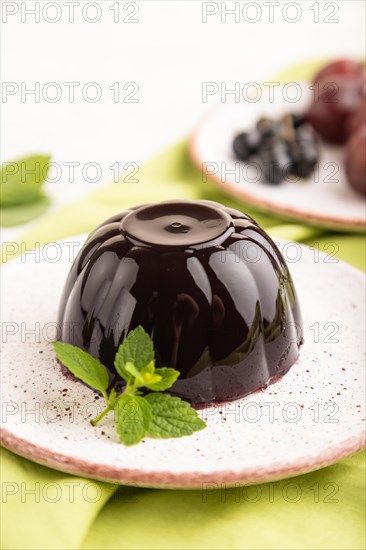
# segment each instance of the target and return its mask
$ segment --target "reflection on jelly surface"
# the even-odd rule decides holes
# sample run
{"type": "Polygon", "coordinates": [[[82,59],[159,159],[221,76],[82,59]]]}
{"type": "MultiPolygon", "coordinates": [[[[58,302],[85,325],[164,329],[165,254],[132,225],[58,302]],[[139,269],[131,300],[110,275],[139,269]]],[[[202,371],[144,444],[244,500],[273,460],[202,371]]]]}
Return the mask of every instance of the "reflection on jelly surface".
{"type": "Polygon", "coordinates": [[[62,341],[81,347],[102,361],[111,372],[111,386],[117,379],[113,363],[116,350],[129,331],[141,325],[153,338],[158,366],[169,366],[179,370],[181,375],[169,392],[187,399],[196,405],[238,398],[265,386],[272,380],[286,373],[297,359],[301,342],[301,321],[295,290],[285,261],[267,234],[248,215],[209,201],[169,201],[129,209],[106,221],[91,234],[75,261],[65,285],[59,313],[59,322],[62,327],[62,341]]]}

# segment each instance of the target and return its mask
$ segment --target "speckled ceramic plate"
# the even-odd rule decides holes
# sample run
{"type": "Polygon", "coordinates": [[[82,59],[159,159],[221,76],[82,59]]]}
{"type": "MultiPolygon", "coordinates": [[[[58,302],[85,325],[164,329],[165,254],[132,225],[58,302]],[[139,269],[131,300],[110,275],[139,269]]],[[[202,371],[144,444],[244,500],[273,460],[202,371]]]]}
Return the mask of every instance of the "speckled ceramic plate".
{"type": "Polygon", "coordinates": [[[254,162],[246,164],[238,161],[232,151],[232,141],[238,133],[252,129],[260,116],[266,115],[274,118],[279,117],[286,112],[304,112],[311,99],[310,84],[301,86],[298,101],[291,103],[285,100],[283,87],[276,87],[271,101],[268,93],[263,93],[263,99],[257,102],[226,102],[211,110],[191,138],[190,148],[192,157],[198,167],[202,172],[203,180],[212,180],[226,192],[265,211],[269,211],[297,220],[303,220],[318,225],[355,231],[364,231],[366,220],[365,200],[348,185],[344,167],[345,148],[322,144],[319,164],[313,175],[307,179],[294,181],[289,178],[277,187],[261,182],[261,169],[254,162]]]}
{"type": "Polygon", "coordinates": [[[205,483],[225,483],[230,485],[264,481],[291,476],[325,466],[361,449],[365,441],[364,333],[365,329],[364,303],[365,281],[362,273],[334,258],[297,244],[281,242],[279,246],[290,266],[303,310],[305,343],[299,360],[284,378],[266,389],[243,399],[203,409],[200,413],[209,427],[193,436],[168,440],[147,439],[134,447],[126,448],[118,443],[113,424],[113,416],[107,418],[95,429],[87,421],[101,409],[102,403],[92,391],[80,383],[63,377],[49,342],[55,338],[58,301],[71,260],[84,236],[74,241],[70,240],[43,247],[37,256],[28,254],[6,265],[2,271],[2,444],[19,455],[54,468],[97,479],[155,487],[201,487],[205,483]]]}

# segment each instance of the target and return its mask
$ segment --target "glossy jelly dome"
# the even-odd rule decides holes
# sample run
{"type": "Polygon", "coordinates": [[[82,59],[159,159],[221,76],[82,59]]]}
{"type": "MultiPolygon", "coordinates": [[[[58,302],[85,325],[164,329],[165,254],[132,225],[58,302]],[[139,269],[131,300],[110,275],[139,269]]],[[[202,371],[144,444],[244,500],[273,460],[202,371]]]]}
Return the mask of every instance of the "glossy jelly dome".
{"type": "Polygon", "coordinates": [[[111,385],[120,385],[121,381],[114,368],[114,357],[119,345],[130,331],[140,325],[152,336],[155,347],[157,366],[168,366],[178,369],[182,374],[168,393],[185,398],[195,405],[232,400],[267,386],[270,382],[286,373],[298,358],[301,341],[301,319],[295,290],[284,258],[265,231],[251,218],[245,214],[211,201],[167,201],[128,209],[103,223],[90,235],[75,261],[67,279],[59,311],[59,323],[62,328],[61,340],[83,348],[107,366],[111,374],[111,385]]]}

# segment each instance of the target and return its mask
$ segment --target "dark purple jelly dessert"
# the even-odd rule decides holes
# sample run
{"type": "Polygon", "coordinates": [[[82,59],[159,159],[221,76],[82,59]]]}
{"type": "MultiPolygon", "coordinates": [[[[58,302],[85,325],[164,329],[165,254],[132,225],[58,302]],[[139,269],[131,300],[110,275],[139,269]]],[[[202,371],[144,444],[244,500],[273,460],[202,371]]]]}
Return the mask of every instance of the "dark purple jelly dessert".
{"type": "Polygon", "coordinates": [[[250,217],[241,212],[210,201],[167,201],[128,209],[108,220],[92,232],[75,261],[65,285],[59,313],[59,322],[62,327],[61,340],[83,348],[107,366],[111,374],[111,385],[121,383],[113,364],[116,351],[128,332],[140,325],[151,335],[155,346],[157,366],[168,366],[179,370],[182,374],[168,392],[186,399],[195,405],[232,400],[258,390],[286,373],[298,358],[301,341],[301,320],[296,294],[289,271],[281,254],[266,232],[250,217]]]}

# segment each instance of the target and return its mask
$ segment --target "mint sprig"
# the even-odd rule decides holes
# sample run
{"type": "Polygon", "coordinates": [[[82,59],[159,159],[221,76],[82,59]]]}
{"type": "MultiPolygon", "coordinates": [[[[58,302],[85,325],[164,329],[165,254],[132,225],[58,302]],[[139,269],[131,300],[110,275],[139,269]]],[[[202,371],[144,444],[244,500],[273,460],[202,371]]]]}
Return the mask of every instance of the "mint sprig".
{"type": "Polygon", "coordinates": [[[196,411],[186,401],[168,394],[160,393],[171,387],[180,374],[177,370],[165,367],[161,368],[155,368],[155,357],[153,343],[149,335],[140,326],[129,333],[118,349],[114,363],[118,374],[125,380],[126,384],[124,391],[118,396],[114,388],[107,394],[109,378],[107,369],[101,362],[79,348],[66,343],[56,342],[52,343],[59,361],[70,370],[72,374],[93,388],[101,392],[106,402],[106,407],[98,417],[90,422],[94,426],[111,411],[115,411],[116,430],[122,443],[127,446],[135,445],[146,436],[154,438],[174,438],[189,435],[204,428],[206,424],[199,417],[196,411]],[[141,391],[144,387],[152,392],[144,396],[141,391]]]}

